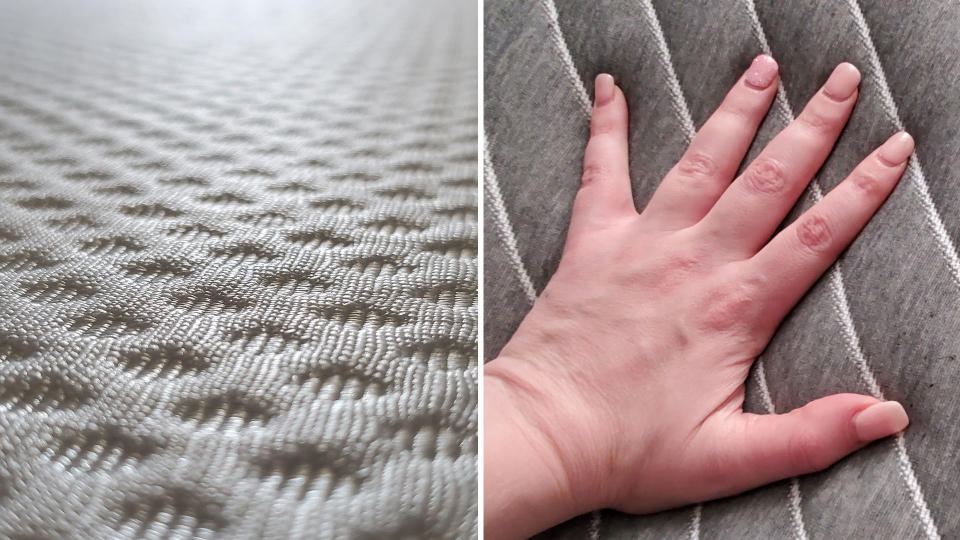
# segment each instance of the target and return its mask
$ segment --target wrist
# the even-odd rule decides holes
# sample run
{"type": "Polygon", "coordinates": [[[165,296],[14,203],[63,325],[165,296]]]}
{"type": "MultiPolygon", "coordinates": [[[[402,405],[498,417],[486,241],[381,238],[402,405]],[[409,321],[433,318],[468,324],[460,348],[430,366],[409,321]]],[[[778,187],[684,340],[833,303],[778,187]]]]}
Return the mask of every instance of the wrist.
{"type": "Polygon", "coordinates": [[[562,442],[588,435],[577,432],[577,423],[567,421],[569,393],[549,386],[550,381],[539,377],[530,363],[508,358],[499,358],[484,366],[485,419],[484,424],[485,528],[489,537],[529,536],[551,525],[605,505],[601,488],[605,484],[598,471],[589,466],[598,457],[583,455],[562,442]]]}

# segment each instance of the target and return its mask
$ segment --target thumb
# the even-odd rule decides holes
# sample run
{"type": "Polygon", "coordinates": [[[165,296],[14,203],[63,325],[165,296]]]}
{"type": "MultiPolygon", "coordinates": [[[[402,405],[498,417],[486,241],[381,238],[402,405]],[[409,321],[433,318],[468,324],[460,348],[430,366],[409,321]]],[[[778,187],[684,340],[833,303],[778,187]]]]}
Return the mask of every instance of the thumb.
{"type": "Polygon", "coordinates": [[[737,420],[743,423],[742,436],[732,439],[743,448],[731,449],[743,459],[745,481],[751,484],[742,487],[747,489],[778,480],[825,469],[848,454],[865,446],[872,441],[895,434],[903,430],[910,423],[902,404],[895,401],[881,401],[872,397],[854,394],[836,394],[813,401],[802,407],[784,414],[768,415],[741,414],[737,420]]]}

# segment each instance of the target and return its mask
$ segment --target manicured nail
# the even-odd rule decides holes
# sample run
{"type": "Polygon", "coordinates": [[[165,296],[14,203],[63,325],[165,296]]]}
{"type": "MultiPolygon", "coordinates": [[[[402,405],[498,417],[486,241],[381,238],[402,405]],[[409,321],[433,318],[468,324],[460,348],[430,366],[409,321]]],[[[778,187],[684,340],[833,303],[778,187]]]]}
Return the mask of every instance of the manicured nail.
{"type": "Polygon", "coordinates": [[[772,57],[766,54],[761,54],[754,59],[750,67],[746,72],[745,81],[747,85],[756,89],[761,90],[768,88],[775,79],[778,72],[778,64],[772,57]]]}
{"type": "Polygon", "coordinates": [[[913,138],[907,132],[901,131],[890,137],[878,150],[878,155],[883,162],[889,166],[898,166],[905,162],[913,152],[915,145],[913,138]]]}
{"type": "Polygon", "coordinates": [[[858,438],[864,442],[868,442],[895,434],[906,428],[909,423],[909,419],[902,405],[895,401],[886,401],[874,404],[861,411],[854,416],[852,421],[858,438]]]}
{"type": "Polygon", "coordinates": [[[845,62],[838,65],[834,70],[824,85],[823,90],[824,94],[836,101],[843,101],[849,98],[855,91],[861,79],[860,71],[850,63],[845,62]]]}
{"type": "Polygon", "coordinates": [[[595,80],[595,95],[596,105],[603,105],[612,101],[614,94],[614,79],[612,75],[604,73],[597,76],[595,80]]]}

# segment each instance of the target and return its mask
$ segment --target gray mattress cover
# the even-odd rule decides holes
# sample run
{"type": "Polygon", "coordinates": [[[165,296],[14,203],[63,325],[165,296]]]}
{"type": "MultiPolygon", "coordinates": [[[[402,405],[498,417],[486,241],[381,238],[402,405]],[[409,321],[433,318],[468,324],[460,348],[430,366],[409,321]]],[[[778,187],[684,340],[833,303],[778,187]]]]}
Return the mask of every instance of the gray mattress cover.
{"type": "MultiPolygon", "coordinates": [[[[960,445],[960,398],[956,389],[960,376],[960,263],[956,248],[960,233],[960,204],[956,184],[960,139],[960,56],[956,39],[960,5],[955,2],[784,2],[741,0],[675,2],[665,0],[531,1],[487,0],[485,11],[485,303],[485,360],[495,357],[557,265],[587,139],[593,76],[601,72],[612,72],[626,93],[631,112],[630,155],[635,200],[640,209],[695,132],[755,55],[769,49],[780,63],[783,88],[751,151],[751,157],[800,109],[839,61],[852,61],[864,73],[859,102],[835,150],[816,180],[823,193],[835,186],[860,159],[903,126],[917,139],[917,152],[895,193],[835,266],[794,310],[761,357],[764,373],[755,369],[748,381],[747,408],[757,412],[786,411],[823,395],[846,391],[880,395],[903,402],[913,421],[903,437],[877,442],[823,472],[771,485],[736,497],[649,516],[630,516],[607,510],[572,520],[546,533],[544,537],[661,538],[954,538],[960,535],[960,486],[956,450],[960,445]]],[[[810,188],[789,220],[817,198],[816,187],[810,188]]]]}
{"type": "Polygon", "coordinates": [[[476,534],[477,436],[477,10],[473,2],[422,1],[157,2],[0,1],[0,538],[458,538],[476,534]]]}

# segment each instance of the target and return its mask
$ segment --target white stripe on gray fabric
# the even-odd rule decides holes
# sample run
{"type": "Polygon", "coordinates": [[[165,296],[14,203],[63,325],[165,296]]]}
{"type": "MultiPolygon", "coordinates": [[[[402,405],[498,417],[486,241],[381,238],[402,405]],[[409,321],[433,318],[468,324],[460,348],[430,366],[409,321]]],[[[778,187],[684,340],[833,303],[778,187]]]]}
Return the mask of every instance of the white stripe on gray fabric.
{"type": "Polygon", "coordinates": [[[789,494],[789,498],[791,510],[791,519],[794,529],[794,536],[795,540],[808,540],[803,519],[802,506],[801,508],[802,498],[800,488],[799,477],[794,477],[790,479],[789,494]]]}
{"type": "MultiPolygon", "coordinates": [[[[929,192],[918,154],[914,153],[908,164],[906,174],[910,177],[912,186],[917,194],[927,222],[932,230],[934,238],[950,269],[955,285],[960,287],[960,259],[929,192]]],[[[888,118],[898,129],[903,130],[903,124],[896,104],[892,96],[886,76],[871,36],[870,31],[857,0],[847,0],[847,6],[856,23],[858,34],[868,54],[871,74],[879,80],[877,86],[882,107],[888,118]]],[[[899,434],[895,440],[898,456],[903,456],[899,464],[927,538],[939,539],[940,535],[928,506],[922,493],[922,489],[908,458],[903,435],[899,434]]]]}
{"type": "Polygon", "coordinates": [[[640,4],[649,29],[655,40],[657,48],[657,58],[666,75],[667,87],[671,97],[671,103],[675,113],[682,126],[684,135],[688,144],[692,140],[696,130],[691,117],[686,100],[683,94],[682,88],[674,68],[672,58],[659,20],[651,0],[642,0],[640,4]]]}
{"type": "MultiPolygon", "coordinates": [[[[841,262],[837,261],[834,265],[835,270],[828,275],[830,288],[833,294],[835,313],[839,321],[848,353],[853,357],[859,373],[863,381],[866,385],[871,395],[878,398],[883,399],[883,392],[865,357],[855,328],[851,310],[849,306],[842,276],[841,262]]],[[[815,202],[821,199],[822,195],[813,196],[815,202]]]]}
{"type": "Polygon", "coordinates": [[[697,504],[693,510],[693,514],[687,529],[687,535],[690,540],[695,540],[699,539],[700,535],[701,512],[702,506],[701,504],[697,504]]]}
{"type": "Polygon", "coordinates": [[[591,513],[591,517],[589,526],[588,531],[588,536],[590,540],[600,540],[600,529],[602,516],[600,510],[596,510],[591,513]]]}
{"type": "Polygon", "coordinates": [[[540,4],[548,17],[551,38],[560,56],[568,80],[574,87],[576,97],[585,116],[589,119],[592,114],[592,106],[586,89],[574,63],[559,23],[558,14],[553,0],[541,0],[540,4]]]}
{"type": "MultiPolygon", "coordinates": [[[[829,286],[834,303],[834,310],[840,323],[847,350],[853,358],[858,371],[871,394],[879,399],[884,399],[882,391],[864,355],[853,321],[843,281],[841,264],[838,260],[828,271],[829,286]]],[[[921,487],[914,471],[901,434],[897,434],[895,441],[895,451],[901,475],[925,533],[928,538],[936,539],[940,537],[922,493],[921,487]]],[[[743,4],[751,20],[754,32],[764,52],[771,55],[771,50],[755,8],[754,0],[744,0],[743,4]]],[[[793,120],[794,114],[787,98],[786,93],[781,83],[775,103],[778,115],[788,123],[793,120]]],[[[815,203],[822,199],[823,193],[818,179],[814,178],[811,182],[810,195],[815,203]]],[[[873,71],[883,74],[871,40],[867,46],[876,62],[873,71]]],[[[930,206],[936,221],[946,234],[931,201],[930,206]]],[[[920,182],[928,201],[929,197],[921,172],[920,182]]],[[[860,20],[865,25],[858,6],[854,5],[850,10],[860,14],[860,20]]],[[[889,98],[889,92],[884,77],[882,84],[889,98]]],[[[895,117],[895,124],[900,125],[899,118],[895,117]]],[[[943,252],[943,244],[937,241],[943,252]]],[[[956,253],[953,249],[953,257],[956,261],[956,253]]],[[[928,212],[928,223],[932,223],[928,212]]],[[[910,164],[917,160],[915,155],[910,164]]],[[[953,267],[948,256],[948,263],[953,267]]],[[[892,111],[896,111],[894,103],[892,111]]],[[[921,195],[921,205],[924,199],[921,195]]],[[[869,41],[869,32],[866,37],[869,41]]]]}
{"type": "Polygon", "coordinates": [[[531,305],[535,302],[537,295],[533,284],[520,255],[517,242],[509,216],[504,203],[496,174],[492,163],[485,131],[483,135],[484,168],[483,166],[485,200],[490,206],[492,219],[498,236],[503,245],[511,266],[514,270],[526,297],[531,305]]]}
{"type": "MultiPolygon", "coordinates": [[[[918,196],[928,224],[931,228],[939,249],[943,255],[950,269],[955,285],[960,286],[960,261],[956,248],[947,232],[929,192],[918,154],[914,153],[908,165],[907,173],[918,196]]],[[[848,8],[855,21],[858,34],[868,54],[871,74],[877,78],[877,87],[882,107],[889,121],[902,131],[903,126],[896,103],[892,96],[883,67],[872,39],[869,27],[856,0],[847,0],[848,8]]]]}
{"type": "Polygon", "coordinates": [[[762,357],[757,357],[755,368],[754,370],[761,400],[766,411],[770,414],[775,414],[775,409],[767,382],[764,365],[762,357]]]}

